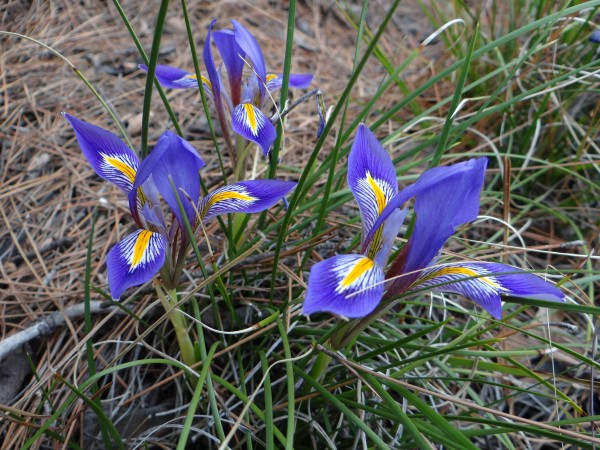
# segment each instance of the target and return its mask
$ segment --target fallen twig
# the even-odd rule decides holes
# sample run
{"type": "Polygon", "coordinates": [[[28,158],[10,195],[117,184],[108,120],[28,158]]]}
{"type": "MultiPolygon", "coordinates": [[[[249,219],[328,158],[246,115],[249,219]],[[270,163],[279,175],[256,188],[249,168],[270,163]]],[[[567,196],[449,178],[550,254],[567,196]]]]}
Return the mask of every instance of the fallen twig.
{"type": "MultiPolygon", "coordinates": [[[[56,329],[64,325],[67,319],[73,319],[84,315],[85,305],[81,303],[66,308],[62,311],[56,311],[34,323],[29,327],[0,341],[0,361],[10,353],[31,340],[50,334],[56,329]]],[[[113,305],[104,301],[90,301],[90,311],[92,314],[105,313],[109,313],[116,310],[117,313],[124,313],[113,305]]]]}

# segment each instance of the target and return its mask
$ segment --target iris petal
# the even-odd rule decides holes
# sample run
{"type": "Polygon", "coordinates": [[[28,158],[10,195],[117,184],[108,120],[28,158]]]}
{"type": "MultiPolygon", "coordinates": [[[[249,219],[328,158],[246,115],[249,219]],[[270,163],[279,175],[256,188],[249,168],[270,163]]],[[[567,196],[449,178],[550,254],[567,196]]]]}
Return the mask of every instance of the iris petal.
{"type": "MultiPolygon", "coordinates": [[[[422,230],[417,233],[423,235],[430,231],[435,239],[435,243],[429,242],[430,235],[418,244],[421,247],[425,246],[426,252],[422,253],[411,249],[414,258],[418,259],[418,265],[414,260],[411,265],[414,269],[425,267],[437,253],[445,241],[460,224],[474,220],[479,210],[479,196],[487,163],[487,158],[480,158],[470,160],[450,166],[432,168],[423,173],[415,183],[405,188],[392,198],[376,221],[363,244],[363,249],[369,244],[377,228],[398,208],[411,198],[428,190],[430,192],[422,196],[430,201],[421,199],[419,209],[423,215],[429,217],[429,222],[426,218],[421,220],[422,230]],[[446,237],[442,238],[441,234],[436,234],[438,223],[442,228],[446,237]],[[439,223],[439,219],[446,222],[439,223]],[[453,230],[448,234],[449,229],[453,230]],[[436,213],[440,216],[435,217],[436,213]]],[[[414,243],[417,239],[411,239],[410,244],[414,243]]],[[[415,203],[415,210],[418,216],[417,206],[415,203]]],[[[407,259],[405,254],[403,260],[407,259]]]]}
{"type": "MultiPolygon", "coordinates": [[[[402,268],[395,267],[391,275],[398,269],[405,273],[415,272],[427,266],[438,254],[444,244],[455,232],[458,227],[464,224],[475,220],[479,211],[480,193],[483,183],[486,159],[468,161],[473,162],[471,170],[456,173],[454,176],[448,177],[421,190],[416,196],[414,207],[416,220],[413,232],[406,247],[406,252],[404,264],[402,268]]],[[[410,277],[400,281],[408,282],[410,277]]],[[[394,290],[400,287],[395,284],[394,290]]]]}
{"type": "MultiPolygon", "coordinates": [[[[398,188],[395,171],[391,159],[373,134],[365,125],[361,123],[350,152],[348,162],[348,185],[358,204],[362,221],[363,233],[362,237],[363,243],[376,221],[392,198],[397,194],[398,188]]],[[[381,247],[382,230],[378,230],[377,240],[374,237],[375,245],[369,250],[365,249],[365,253],[373,257],[381,247]]],[[[397,233],[401,224],[396,221],[389,222],[397,225],[392,240],[397,233]]]]}
{"type": "MultiPolygon", "coordinates": [[[[155,75],[161,86],[168,88],[193,88],[198,86],[196,77],[191,73],[175,67],[164,65],[157,65],[155,68],[155,75]]],[[[148,67],[141,63],[138,68],[146,72],[148,71],[148,67]]]]}
{"type": "Polygon", "coordinates": [[[244,138],[260,146],[265,157],[268,153],[271,145],[276,137],[276,132],[275,128],[267,117],[256,107],[248,102],[235,107],[232,116],[232,124],[233,130],[244,138]]]}
{"type": "Polygon", "coordinates": [[[495,318],[500,319],[502,314],[501,307],[501,295],[507,295],[552,301],[564,301],[564,294],[552,284],[535,275],[513,267],[497,263],[483,262],[468,262],[437,265],[424,270],[410,288],[412,290],[427,288],[432,288],[437,291],[457,293],[469,298],[481,306],[495,318]]]}
{"type": "Polygon", "coordinates": [[[266,83],[266,76],[267,78],[265,63],[263,54],[258,43],[252,34],[248,30],[235,20],[232,20],[236,42],[249,58],[252,62],[253,70],[257,75],[259,79],[258,87],[260,94],[260,100],[259,104],[262,104],[262,101],[265,97],[265,88],[263,83],[266,83]]]}
{"type": "Polygon", "coordinates": [[[219,75],[216,69],[212,52],[211,44],[212,28],[216,22],[216,18],[208,25],[208,30],[203,49],[203,59],[207,72],[208,77],[212,90],[214,103],[218,114],[224,114],[222,98],[221,97],[221,83],[219,75]]]}
{"type": "MultiPolygon", "coordinates": [[[[487,163],[487,158],[477,158],[449,166],[436,167],[428,170],[422,174],[414,184],[408,186],[399,192],[388,204],[373,226],[363,245],[363,249],[369,243],[373,236],[375,230],[388,218],[391,213],[413,197],[424,190],[441,183],[449,183],[450,187],[453,179],[459,180],[464,177],[475,179],[481,179],[481,184],[483,181],[483,177],[487,163]]],[[[469,205],[470,209],[462,211],[467,215],[472,214],[473,205],[469,205]]]]}
{"type": "Polygon", "coordinates": [[[130,193],[140,162],[136,154],[123,142],[111,132],[78,119],[64,112],[64,116],[73,127],[80,147],[84,155],[97,174],[102,178],[114,184],[126,193],[130,193]]]}
{"type": "Polygon", "coordinates": [[[238,105],[241,101],[242,71],[243,73],[245,53],[236,40],[233,31],[229,30],[223,30],[219,31],[215,31],[212,36],[222,58],[227,71],[230,86],[231,98],[233,105],[238,105]]]}
{"type": "Polygon", "coordinates": [[[328,312],[351,318],[363,317],[372,312],[381,300],[384,290],[383,280],[384,276],[382,269],[373,261],[365,256],[353,254],[349,255],[339,255],[317,263],[311,269],[305,298],[303,306],[303,313],[307,315],[317,312],[328,312]]]}
{"type": "Polygon", "coordinates": [[[160,269],[164,263],[167,243],[166,238],[161,234],[145,230],[137,230],[115,245],[109,252],[107,256],[107,270],[111,295],[113,299],[118,300],[127,288],[145,283],[151,279],[160,269]]]}
{"type": "Polygon", "coordinates": [[[296,186],[295,182],[276,180],[250,180],[224,186],[215,190],[203,199],[200,205],[200,214],[203,221],[220,214],[238,212],[249,213],[253,213],[260,212],[274,205],[280,200],[292,189],[296,186]]]}
{"type": "MultiPolygon", "coordinates": [[[[299,89],[304,89],[309,87],[313,79],[313,74],[290,74],[288,83],[289,87],[299,89]]],[[[266,78],[266,87],[269,92],[272,92],[276,90],[281,88],[282,82],[283,81],[282,74],[268,74],[266,78]]]]}
{"type": "MultiPolygon", "coordinates": [[[[156,187],[174,213],[182,227],[185,223],[179,207],[177,199],[177,194],[183,205],[184,210],[191,224],[195,223],[196,215],[194,205],[198,202],[200,194],[200,182],[199,171],[205,164],[196,151],[188,142],[168,130],[159,139],[153,150],[140,166],[135,182],[135,187],[141,186],[151,175],[156,187]],[[176,196],[173,185],[177,191],[176,196]]],[[[135,203],[135,194],[129,194],[130,207],[135,203]]]]}
{"type": "Polygon", "coordinates": [[[395,240],[402,224],[408,212],[408,209],[394,211],[375,234],[373,239],[367,249],[366,255],[375,261],[380,267],[384,268],[386,267],[388,258],[395,240]]]}

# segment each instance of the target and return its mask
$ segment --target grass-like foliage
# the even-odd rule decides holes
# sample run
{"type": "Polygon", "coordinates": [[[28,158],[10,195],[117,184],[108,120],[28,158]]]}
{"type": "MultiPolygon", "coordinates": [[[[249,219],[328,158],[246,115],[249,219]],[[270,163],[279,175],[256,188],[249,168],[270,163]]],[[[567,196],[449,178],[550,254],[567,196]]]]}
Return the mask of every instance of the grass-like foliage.
{"type": "MultiPolygon", "coordinates": [[[[107,83],[106,74],[87,69],[68,39],[52,41],[37,29],[2,27],[1,44],[27,45],[28,58],[7,51],[0,62],[6,136],[0,163],[0,276],[1,297],[0,376],[7,377],[6,364],[14,364],[22,383],[0,401],[1,448],[226,448],[501,449],[596,448],[600,445],[597,347],[598,247],[600,180],[600,44],[592,37],[599,16],[600,0],[548,2],[540,0],[473,2],[374,2],[307,5],[290,0],[285,10],[266,0],[262,9],[207,6],[202,2],[152,2],[151,23],[138,21],[132,8],[115,0],[106,7],[111,26],[100,34],[91,25],[80,39],[111,39],[112,32],[131,47],[125,74],[107,83]],[[37,107],[23,115],[10,105],[20,78],[15,69],[29,58],[55,59],[80,98],[37,107]],[[24,172],[42,169],[43,163],[21,162],[42,153],[45,142],[57,146],[61,170],[50,192],[24,172]],[[34,225],[59,243],[41,242],[27,221],[40,215],[59,217],[52,228],[34,225]],[[28,127],[43,129],[42,138],[21,145],[18,140],[28,127]],[[48,255],[72,247],[65,260],[48,255]],[[279,34],[266,32],[262,24],[271,22],[279,34]],[[60,122],[60,134],[42,125],[60,122]]],[[[115,58],[120,50],[109,46],[86,58],[115,58]]],[[[83,6],[71,5],[55,13],[73,18],[83,6]]],[[[47,78],[40,90],[59,82],[47,78]]]]}

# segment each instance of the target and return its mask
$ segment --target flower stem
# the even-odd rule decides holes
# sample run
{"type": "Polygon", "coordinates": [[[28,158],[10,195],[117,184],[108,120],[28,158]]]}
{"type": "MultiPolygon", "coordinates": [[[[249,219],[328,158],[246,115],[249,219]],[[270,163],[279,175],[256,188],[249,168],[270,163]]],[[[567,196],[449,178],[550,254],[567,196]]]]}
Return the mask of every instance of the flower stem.
{"type": "MultiPolygon", "coordinates": [[[[324,352],[319,352],[311,369],[309,374],[313,379],[317,381],[321,378],[328,366],[332,359],[330,355],[329,355],[324,352]]],[[[307,388],[306,394],[310,390],[310,386],[306,385],[306,390],[307,388]]]]}
{"type": "Polygon", "coordinates": [[[331,349],[338,350],[346,346],[351,343],[372,323],[384,314],[391,307],[392,303],[382,301],[378,307],[373,312],[367,316],[362,318],[352,320],[340,328],[330,339],[331,349]]]}
{"type": "Polygon", "coordinates": [[[190,338],[187,321],[185,315],[176,307],[177,301],[177,294],[176,289],[164,289],[159,285],[155,285],[156,291],[166,311],[175,331],[177,340],[181,354],[182,362],[190,367],[198,361],[195,355],[194,346],[190,338]]]}
{"type": "Polygon", "coordinates": [[[235,164],[234,177],[234,182],[243,181],[246,177],[246,165],[249,152],[252,146],[252,142],[248,142],[240,136],[236,136],[237,160],[235,164]]]}

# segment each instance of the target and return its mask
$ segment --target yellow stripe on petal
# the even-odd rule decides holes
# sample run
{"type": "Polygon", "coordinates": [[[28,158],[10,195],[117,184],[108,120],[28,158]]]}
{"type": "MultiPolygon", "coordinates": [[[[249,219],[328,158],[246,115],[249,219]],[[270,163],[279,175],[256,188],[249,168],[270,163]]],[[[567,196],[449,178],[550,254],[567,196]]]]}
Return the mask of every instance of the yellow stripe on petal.
{"type": "Polygon", "coordinates": [[[137,198],[141,206],[143,206],[146,204],[147,200],[147,198],[141,187],[139,187],[137,191],[138,196],[137,198]]]}
{"type": "Polygon", "coordinates": [[[266,78],[266,82],[268,83],[273,80],[279,77],[278,76],[277,74],[268,74],[266,78]]]}
{"type": "Polygon", "coordinates": [[[367,172],[366,176],[367,182],[371,188],[374,194],[377,204],[378,214],[381,214],[386,205],[386,200],[385,195],[383,191],[377,182],[371,177],[370,173],[367,172]]]}
{"type": "Polygon", "coordinates": [[[200,216],[203,218],[210,209],[212,207],[216,204],[223,201],[238,200],[244,201],[251,202],[258,200],[257,198],[235,191],[223,191],[221,192],[217,192],[210,196],[208,200],[202,209],[200,216]]]}
{"type": "Polygon", "coordinates": [[[133,184],[136,174],[135,170],[130,166],[121,160],[117,158],[112,157],[102,154],[103,157],[106,162],[113,167],[126,176],[131,182],[133,184]]]}
{"type": "Polygon", "coordinates": [[[238,199],[239,200],[249,201],[253,201],[257,200],[256,198],[245,194],[234,191],[223,191],[225,192],[220,192],[211,197],[208,203],[210,207],[211,206],[218,202],[222,201],[238,199]]]}
{"type": "Polygon", "coordinates": [[[246,115],[245,119],[248,126],[251,130],[254,135],[257,135],[258,125],[256,115],[254,110],[254,106],[251,104],[245,103],[247,104],[243,104],[243,106],[245,110],[246,115]]]}
{"type": "Polygon", "coordinates": [[[354,266],[350,272],[340,283],[340,288],[346,288],[354,283],[368,271],[374,267],[375,263],[369,258],[364,257],[360,259],[354,266]]]}
{"type": "Polygon", "coordinates": [[[471,269],[464,267],[446,267],[432,272],[425,277],[419,279],[417,284],[421,284],[430,281],[435,278],[450,275],[463,275],[466,277],[472,278],[476,281],[478,280],[491,286],[496,289],[501,289],[502,287],[498,284],[494,282],[487,277],[482,277],[481,274],[471,269]]]}
{"type": "MultiPolygon", "coordinates": [[[[201,82],[206,85],[206,86],[212,90],[212,86],[211,83],[207,77],[201,76],[201,82]]],[[[197,80],[197,78],[196,74],[188,74],[190,75],[186,75],[184,78],[190,79],[197,80]]]]}
{"type": "Polygon", "coordinates": [[[384,225],[381,225],[375,233],[370,243],[368,248],[367,255],[369,258],[374,259],[381,248],[383,243],[383,233],[384,225]]]}
{"type": "Polygon", "coordinates": [[[138,266],[143,259],[146,251],[148,249],[149,243],[153,233],[147,230],[142,230],[139,234],[133,247],[133,251],[131,263],[131,270],[138,266]]]}

